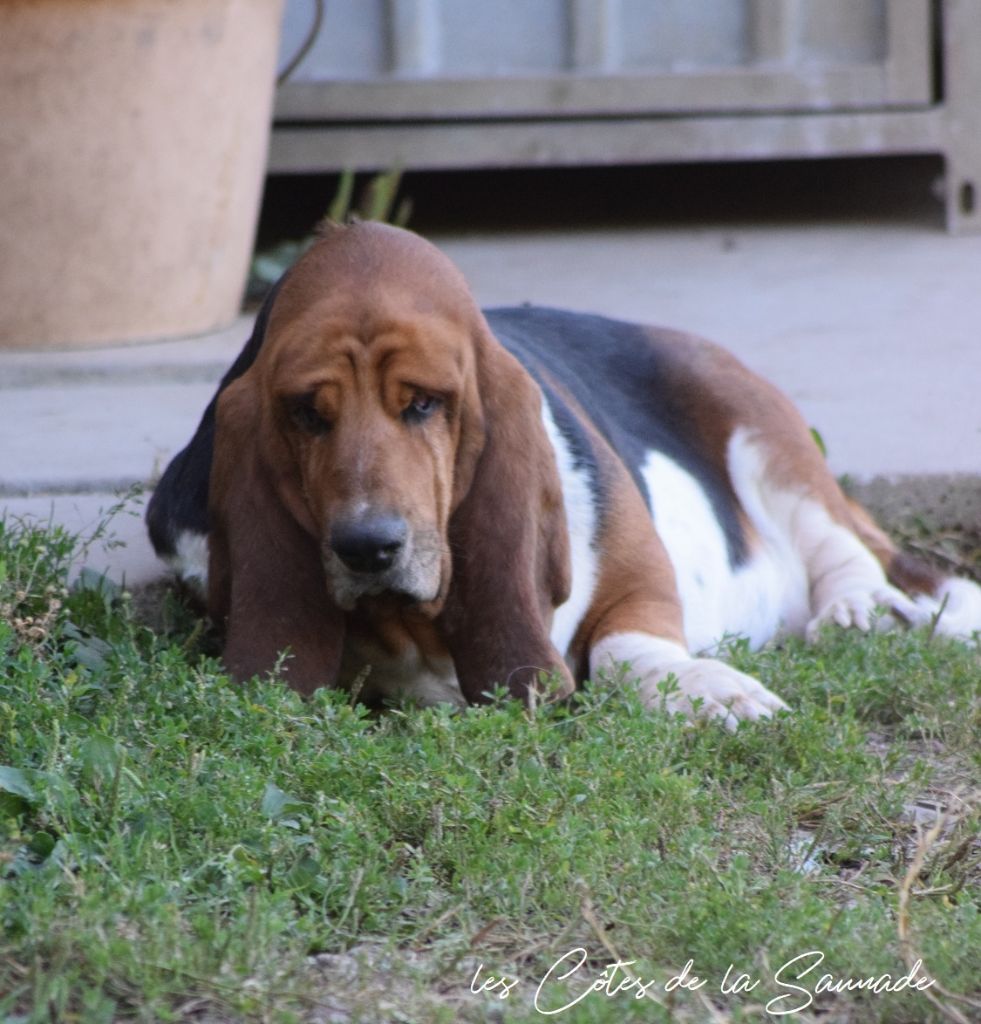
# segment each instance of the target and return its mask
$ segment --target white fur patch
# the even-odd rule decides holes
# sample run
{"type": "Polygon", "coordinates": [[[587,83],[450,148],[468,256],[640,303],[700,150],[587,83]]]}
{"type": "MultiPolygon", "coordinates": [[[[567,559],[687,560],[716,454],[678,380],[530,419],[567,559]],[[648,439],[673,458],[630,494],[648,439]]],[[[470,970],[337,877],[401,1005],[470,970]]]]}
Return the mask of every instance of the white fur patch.
{"type": "Polygon", "coordinates": [[[547,402],[543,400],[543,421],[548,438],[553,448],[562,485],[565,515],[570,542],[572,581],[570,596],[566,602],[555,610],[551,632],[552,644],[565,657],[576,630],[590,607],[598,576],[598,557],[593,545],[597,527],[597,518],[591,481],[586,469],[577,469],[567,442],[559,430],[548,408],[547,402]]]}
{"type": "MultiPolygon", "coordinates": [[[[981,627],[981,587],[964,580],[946,580],[937,596],[912,599],[887,581],[883,566],[850,529],[835,522],[821,502],[798,491],[774,487],[766,477],[767,453],[765,444],[743,427],[732,434],[727,454],[730,479],[738,501],[758,536],[747,562],[734,569],[730,566],[725,537],[706,493],[693,475],[659,452],[650,452],[641,470],[652,496],[654,523],[672,561],[683,609],[686,639],[692,651],[711,651],[726,635],[744,635],[755,648],[783,631],[816,638],[825,623],[868,631],[880,609],[915,627],[928,624],[946,599],[946,606],[936,625],[938,632],[967,639],[981,627]]],[[[895,620],[887,615],[879,621],[888,624],[895,620]]]]}
{"type": "Polygon", "coordinates": [[[972,581],[956,578],[944,580],[935,596],[918,595],[915,599],[916,606],[930,622],[936,617],[936,633],[965,640],[981,641],[981,587],[972,581]]]}
{"type": "Polygon", "coordinates": [[[189,531],[182,531],[177,538],[175,554],[166,558],[166,562],[183,582],[196,591],[203,597],[207,592],[209,556],[207,535],[189,531]]]}
{"type": "Polygon", "coordinates": [[[629,664],[629,676],[637,678],[640,697],[646,706],[656,708],[663,706],[671,712],[680,712],[691,718],[720,718],[727,729],[734,730],[740,720],[755,720],[771,717],[777,710],[787,710],[787,705],[758,681],[722,662],[707,658],[694,658],[679,644],[639,632],[622,632],[603,637],[590,651],[590,672],[594,679],[600,669],[611,669],[622,663],[629,664]],[[676,686],[666,692],[664,685],[669,675],[675,676],[676,686]]]}
{"type": "Polygon", "coordinates": [[[806,613],[807,587],[803,567],[794,555],[791,539],[767,514],[758,501],[753,502],[760,467],[729,458],[734,487],[763,541],[746,562],[734,569],[730,564],[726,538],[708,497],[696,478],[660,452],[650,452],[641,469],[652,499],[654,524],[671,560],[682,604],[686,639],[691,651],[713,650],[726,635],[745,635],[756,648],[772,637],[789,619],[800,618],[806,613]]]}
{"type": "Polygon", "coordinates": [[[766,453],[763,445],[744,428],[735,430],[729,444],[729,466],[735,492],[761,538],[763,550],[768,550],[795,586],[785,596],[781,618],[782,629],[815,639],[825,623],[869,631],[878,607],[894,613],[912,625],[922,624],[926,616],[908,596],[888,583],[883,567],[852,530],[834,521],[822,503],[797,491],[776,488],[766,479],[766,453]]]}

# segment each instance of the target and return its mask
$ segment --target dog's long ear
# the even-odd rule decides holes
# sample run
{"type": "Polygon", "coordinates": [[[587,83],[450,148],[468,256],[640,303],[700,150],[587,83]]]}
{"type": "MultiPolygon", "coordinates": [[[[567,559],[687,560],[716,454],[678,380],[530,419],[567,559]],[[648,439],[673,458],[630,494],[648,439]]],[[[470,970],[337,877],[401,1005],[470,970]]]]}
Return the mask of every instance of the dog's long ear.
{"type": "Polygon", "coordinates": [[[223,659],[230,674],[239,680],[272,670],[284,650],[290,652],[282,671],[290,686],[304,694],[336,681],[343,641],[344,617],[329,596],[311,523],[303,524],[304,507],[297,483],[289,477],[289,454],[275,451],[275,439],[263,434],[260,394],[252,370],[229,385],[218,399],[214,453],[209,492],[209,614],[227,630],[223,659]]]}
{"type": "Polygon", "coordinates": [[[558,472],[542,420],[540,390],[519,363],[499,344],[481,316],[474,340],[476,368],[469,395],[465,397],[449,539],[453,559],[451,584],[440,620],[462,691],[468,701],[477,702],[496,685],[505,685],[513,695],[527,699],[540,671],[559,673],[566,693],[574,686],[562,657],[548,638],[553,609],[567,598],[570,584],[569,544],[558,472]]]}

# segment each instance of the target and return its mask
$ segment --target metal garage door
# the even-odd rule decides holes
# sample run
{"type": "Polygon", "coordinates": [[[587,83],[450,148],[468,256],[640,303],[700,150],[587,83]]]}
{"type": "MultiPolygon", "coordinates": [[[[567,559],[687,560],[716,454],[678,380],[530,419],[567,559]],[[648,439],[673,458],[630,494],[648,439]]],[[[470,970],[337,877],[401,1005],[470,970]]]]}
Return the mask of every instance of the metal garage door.
{"type": "MultiPolygon", "coordinates": [[[[932,98],[929,0],[327,0],[324,23],[314,46],[280,94],[276,117],[285,121],[497,119],[745,111],[814,111],[868,109],[927,104],[932,98]]],[[[313,11],[313,0],[289,0],[282,51],[286,56],[300,45],[313,11]]]]}

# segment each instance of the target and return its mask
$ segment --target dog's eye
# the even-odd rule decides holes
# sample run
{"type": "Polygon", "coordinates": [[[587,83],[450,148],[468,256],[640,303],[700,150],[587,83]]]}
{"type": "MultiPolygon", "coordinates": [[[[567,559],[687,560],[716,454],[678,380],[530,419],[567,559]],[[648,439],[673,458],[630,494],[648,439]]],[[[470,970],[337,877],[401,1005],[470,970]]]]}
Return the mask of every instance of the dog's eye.
{"type": "Polygon", "coordinates": [[[329,431],[331,425],[316,409],[313,395],[292,396],[287,401],[287,407],[289,416],[294,425],[303,432],[314,435],[321,435],[329,431]]]}
{"type": "Polygon", "coordinates": [[[432,395],[419,392],[413,398],[402,414],[403,420],[409,423],[419,423],[430,417],[441,405],[440,399],[432,395]]]}

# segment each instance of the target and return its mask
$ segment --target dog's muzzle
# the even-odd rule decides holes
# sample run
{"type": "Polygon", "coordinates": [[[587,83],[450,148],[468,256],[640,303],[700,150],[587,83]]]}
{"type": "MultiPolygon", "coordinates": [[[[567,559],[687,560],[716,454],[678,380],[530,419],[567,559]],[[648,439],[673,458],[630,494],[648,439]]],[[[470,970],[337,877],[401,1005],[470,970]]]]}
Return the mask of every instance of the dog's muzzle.
{"type": "Polygon", "coordinates": [[[390,595],[410,604],[431,601],[439,591],[441,557],[441,544],[435,531],[413,529],[403,516],[390,513],[374,513],[336,521],[332,524],[323,547],[323,562],[328,586],[337,604],[345,610],[352,610],[359,599],[390,595]]]}

